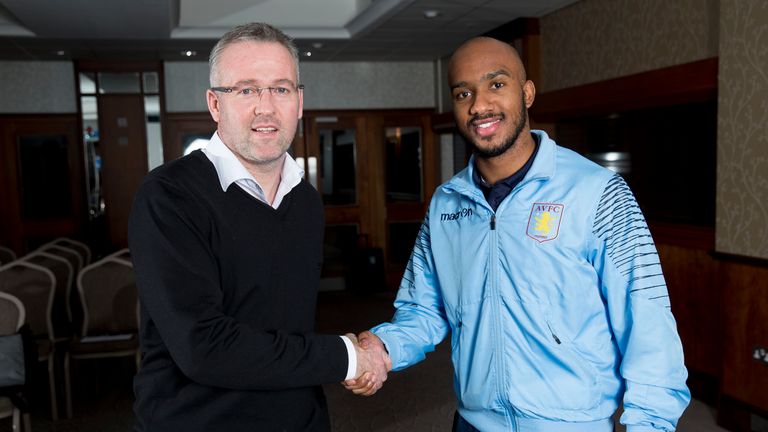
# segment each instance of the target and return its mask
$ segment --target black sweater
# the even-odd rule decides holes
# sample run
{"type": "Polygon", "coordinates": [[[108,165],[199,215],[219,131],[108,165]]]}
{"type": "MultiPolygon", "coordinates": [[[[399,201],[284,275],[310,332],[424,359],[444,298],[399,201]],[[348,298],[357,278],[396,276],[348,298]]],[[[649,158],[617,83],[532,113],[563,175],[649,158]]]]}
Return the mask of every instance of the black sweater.
{"type": "Polygon", "coordinates": [[[292,190],[276,210],[257,200],[234,184],[223,193],[214,167],[204,154],[198,151],[154,170],[147,176],[135,198],[129,224],[129,242],[136,273],[141,305],[141,330],[142,367],[135,380],[137,431],[302,431],[329,430],[329,418],[321,384],[343,381],[348,365],[346,346],[337,335],[314,335],[316,299],[322,261],[323,207],[317,192],[304,181],[292,190]]]}

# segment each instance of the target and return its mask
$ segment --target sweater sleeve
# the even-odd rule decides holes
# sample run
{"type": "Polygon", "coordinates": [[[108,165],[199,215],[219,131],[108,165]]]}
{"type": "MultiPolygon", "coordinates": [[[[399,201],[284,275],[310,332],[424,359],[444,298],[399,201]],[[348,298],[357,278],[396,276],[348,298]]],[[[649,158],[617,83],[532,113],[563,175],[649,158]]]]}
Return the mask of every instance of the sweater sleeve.
{"type": "Polygon", "coordinates": [[[346,375],[348,359],[345,344],[338,335],[301,334],[287,331],[252,328],[225,314],[217,260],[209,246],[209,234],[216,229],[207,216],[207,210],[192,193],[161,178],[150,176],[144,183],[135,197],[129,223],[129,242],[135,269],[142,310],[148,315],[142,318],[142,336],[155,329],[161,341],[152,340],[162,346],[150,346],[142,340],[142,349],[146,351],[166,349],[181,372],[191,380],[204,385],[242,390],[294,388],[341,381],[346,375]]]}
{"type": "Polygon", "coordinates": [[[612,329],[622,356],[620,372],[626,383],[622,421],[630,431],[662,430],[673,431],[680,416],[690,400],[690,393],[686,385],[687,372],[684,364],[682,347],[677,331],[658,255],[648,227],[632,193],[622,178],[616,175],[608,182],[598,205],[593,226],[594,242],[594,265],[600,276],[602,293],[606,300],[612,329]]]}

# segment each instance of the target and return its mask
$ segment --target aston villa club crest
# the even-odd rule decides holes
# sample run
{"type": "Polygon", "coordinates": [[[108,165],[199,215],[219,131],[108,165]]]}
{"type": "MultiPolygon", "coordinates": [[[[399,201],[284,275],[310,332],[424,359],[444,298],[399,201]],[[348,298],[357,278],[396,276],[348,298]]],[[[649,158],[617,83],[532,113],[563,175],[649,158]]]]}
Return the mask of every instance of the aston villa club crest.
{"type": "Polygon", "coordinates": [[[530,237],[541,243],[557,238],[564,209],[564,204],[544,203],[534,203],[532,207],[528,222],[526,234],[530,237]]]}

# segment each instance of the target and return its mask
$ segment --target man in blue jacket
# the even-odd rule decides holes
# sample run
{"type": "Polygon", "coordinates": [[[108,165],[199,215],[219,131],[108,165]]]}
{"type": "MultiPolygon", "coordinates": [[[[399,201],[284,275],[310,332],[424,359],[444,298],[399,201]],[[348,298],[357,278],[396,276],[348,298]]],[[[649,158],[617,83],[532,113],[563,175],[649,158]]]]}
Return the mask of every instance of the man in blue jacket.
{"type": "MultiPolygon", "coordinates": [[[[682,349],[655,246],[643,216],[629,188],[620,176],[558,145],[542,131],[530,130],[527,111],[534,102],[535,91],[514,48],[502,42],[485,37],[470,40],[456,50],[448,67],[457,127],[475,150],[467,168],[437,189],[421,228],[395,302],[396,312],[391,321],[360,335],[362,345],[384,344],[397,371],[418,362],[450,333],[458,409],[453,428],[457,431],[481,431],[612,432],[612,416],[623,401],[622,421],[630,432],[673,430],[690,399],[682,349]]],[[[381,384],[351,380],[344,385],[360,394],[373,394],[381,384]]]]}

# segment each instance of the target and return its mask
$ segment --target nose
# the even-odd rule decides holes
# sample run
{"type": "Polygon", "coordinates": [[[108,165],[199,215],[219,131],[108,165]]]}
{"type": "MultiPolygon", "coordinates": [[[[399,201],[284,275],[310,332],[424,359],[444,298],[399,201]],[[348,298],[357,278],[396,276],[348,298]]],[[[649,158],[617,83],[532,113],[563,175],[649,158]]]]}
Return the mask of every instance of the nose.
{"type": "Polygon", "coordinates": [[[271,91],[267,88],[259,88],[258,91],[258,96],[254,105],[254,110],[255,114],[271,113],[275,111],[275,105],[271,91]]]}
{"type": "Polygon", "coordinates": [[[469,107],[471,115],[482,114],[493,110],[493,104],[492,95],[488,92],[483,90],[479,90],[474,93],[471,105],[469,107]]]}

